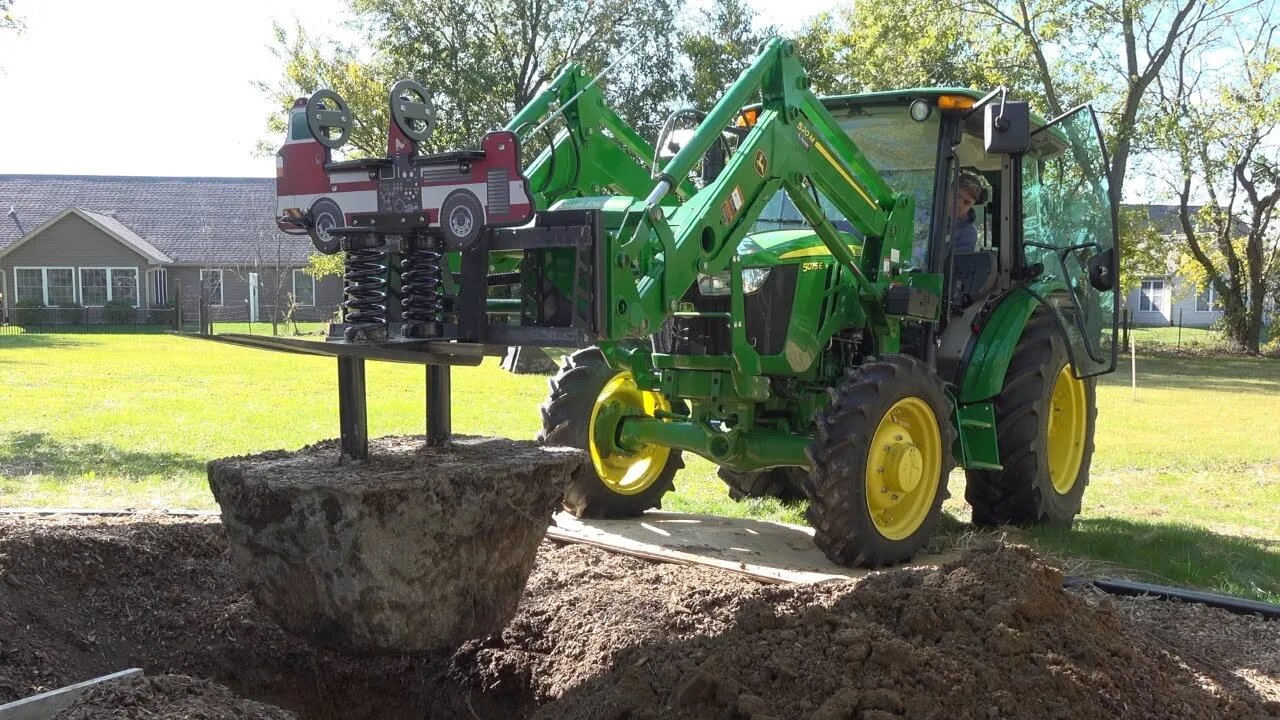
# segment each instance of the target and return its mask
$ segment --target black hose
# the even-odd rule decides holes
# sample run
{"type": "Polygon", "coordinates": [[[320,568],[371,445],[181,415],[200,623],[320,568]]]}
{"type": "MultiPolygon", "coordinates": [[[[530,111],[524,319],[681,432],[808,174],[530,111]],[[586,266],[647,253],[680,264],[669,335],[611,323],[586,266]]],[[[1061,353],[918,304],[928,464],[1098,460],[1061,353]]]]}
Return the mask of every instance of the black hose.
{"type": "Polygon", "coordinates": [[[1163,599],[1197,603],[1226,610],[1238,614],[1256,614],[1272,620],[1280,619],[1280,604],[1270,603],[1231,596],[1133,581],[1108,578],[1085,578],[1069,576],[1064,579],[1063,587],[1076,587],[1086,585],[1091,585],[1110,594],[1121,596],[1134,596],[1149,595],[1163,599]]]}

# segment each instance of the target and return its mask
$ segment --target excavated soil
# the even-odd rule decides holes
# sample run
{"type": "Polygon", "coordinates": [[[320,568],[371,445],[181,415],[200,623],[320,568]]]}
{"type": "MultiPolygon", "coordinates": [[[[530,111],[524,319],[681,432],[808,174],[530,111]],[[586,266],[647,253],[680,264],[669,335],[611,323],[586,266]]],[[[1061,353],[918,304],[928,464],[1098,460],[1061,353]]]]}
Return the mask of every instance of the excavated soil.
{"type": "Polygon", "coordinates": [[[228,689],[215,683],[182,675],[170,674],[148,677],[137,677],[92,687],[71,705],[54,716],[51,720],[152,720],[156,718],[181,718],[185,720],[296,720],[297,716],[284,710],[238,697],[228,689]]]}
{"type": "MultiPolygon", "coordinates": [[[[213,680],[245,698],[282,707],[302,718],[714,718],[720,720],[946,718],[1280,718],[1279,623],[1232,617],[1198,607],[1103,597],[1090,590],[1063,592],[1060,575],[1025,548],[998,545],[976,548],[940,570],[892,570],[863,580],[810,586],[765,586],[718,570],[651,563],[582,546],[543,545],[516,615],[500,634],[450,652],[363,660],[311,648],[283,632],[261,612],[235,575],[224,532],[216,521],[195,519],[0,516],[0,703],[131,666],[213,680]]],[[[212,701],[191,717],[234,717],[237,700],[207,689],[194,695],[212,701]]],[[[136,693],[80,717],[120,718],[136,693]]],[[[137,717],[184,717],[162,712],[137,717]]]]}

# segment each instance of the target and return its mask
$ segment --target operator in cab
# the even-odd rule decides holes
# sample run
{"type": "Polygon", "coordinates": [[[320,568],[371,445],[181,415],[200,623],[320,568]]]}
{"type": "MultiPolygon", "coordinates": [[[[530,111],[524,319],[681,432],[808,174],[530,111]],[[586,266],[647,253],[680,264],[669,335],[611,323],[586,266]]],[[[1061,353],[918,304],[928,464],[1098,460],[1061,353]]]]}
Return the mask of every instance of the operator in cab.
{"type": "Polygon", "coordinates": [[[954,216],[953,253],[969,253],[977,251],[978,229],[976,225],[977,213],[974,206],[986,202],[988,194],[986,183],[978,174],[968,171],[961,171],[958,181],[958,189],[954,216]]]}

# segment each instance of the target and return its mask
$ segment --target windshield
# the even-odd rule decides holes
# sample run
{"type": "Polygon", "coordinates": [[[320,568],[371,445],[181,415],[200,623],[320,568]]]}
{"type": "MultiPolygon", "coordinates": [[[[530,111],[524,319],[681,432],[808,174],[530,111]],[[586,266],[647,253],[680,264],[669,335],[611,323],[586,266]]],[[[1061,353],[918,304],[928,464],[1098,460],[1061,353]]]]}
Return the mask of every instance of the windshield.
{"type": "MultiPolygon", "coordinates": [[[[923,266],[930,234],[939,129],[939,114],[935,113],[925,122],[911,121],[906,105],[839,108],[832,112],[840,125],[894,191],[909,193],[915,197],[914,253],[917,266],[923,266]]],[[[768,203],[753,227],[753,232],[807,225],[785,192],[780,191],[768,203]]],[[[828,217],[839,230],[857,234],[851,223],[827,198],[819,195],[819,199],[828,217]]]]}

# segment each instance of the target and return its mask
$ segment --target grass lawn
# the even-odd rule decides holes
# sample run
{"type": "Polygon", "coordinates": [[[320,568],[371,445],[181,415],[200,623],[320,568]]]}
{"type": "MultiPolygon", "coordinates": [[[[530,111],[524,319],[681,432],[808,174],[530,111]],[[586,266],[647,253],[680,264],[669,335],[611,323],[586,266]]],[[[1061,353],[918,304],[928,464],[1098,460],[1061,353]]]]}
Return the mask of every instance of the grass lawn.
{"type": "MultiPolygon", "coordinates": [[[[238,348],[187,338],[159,335],[0,335],[0,385],[5,411],[0,417],[0,506],[214,508],[205,482],[204,465],[210,459],[277,448],[290,449],[337,435],[336,372],[333,361],[238,348]]],[[[1073,531],[1010,531],[1049,553],[1090,563],[1080,569],[1199,587],[1280,602],[1280,361],[1242,358],[1139,359],[1137,400],[1129,387],[1128,363],[1100,382],[1097,448],[1083,515],[1073,531]]],[[[533,437],[547,382],[540,376],[515,376],[499,369],[495,358],[478,368],[454,368],[454,430],[458,433],[533,437]]],[[[421,433],[423,420],[423,369],[419,366],[369,363],[369,434],[421,433]]],[[[769,501],[729,502],[710,462],[686,455],[688,464],[666,506],[674,510],[740,515],[803,523],[803,507],[769,501]]],[[[963,493],[963,472],[953,474],[940,544],[970,539],[963,493]]]]}

